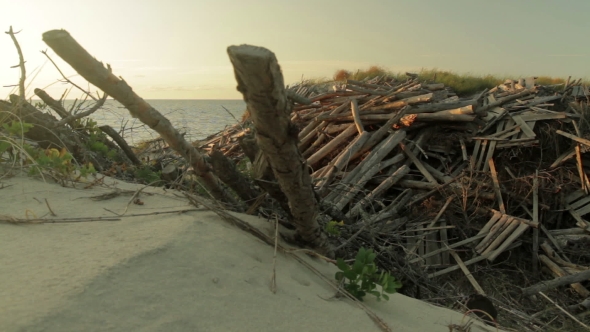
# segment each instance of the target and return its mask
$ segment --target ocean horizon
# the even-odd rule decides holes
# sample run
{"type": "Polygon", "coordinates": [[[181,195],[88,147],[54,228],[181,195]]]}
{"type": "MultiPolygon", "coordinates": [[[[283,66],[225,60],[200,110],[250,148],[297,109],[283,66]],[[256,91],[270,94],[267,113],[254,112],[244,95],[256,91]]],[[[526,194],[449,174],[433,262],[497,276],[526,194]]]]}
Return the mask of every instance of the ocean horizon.
{"type": "MultiPolygon", "coordinates": [[[[185,138],[190,141],[201,140],[211,135],[221,131],[228,126],[238,123],[246,109],[246,103],[241,99],[145,99],[148,103],[166,117],[175,127],[179,131],[186,134],[185,138]]],[[[104,105],[97,111],[89,116],[100,125],[109,125],[121,134],[129,144],[134,145],[146,140],[158,138],[159,134],[137,119],[132,118],[127,109],[114,99],[107,99],[104,105]]],[[[83,103],[78,112],[89,109],[94,103],[93,101],[83,103]]],[[[75,100],[65,100],[64,105],[69,111],[75,100]]]]}

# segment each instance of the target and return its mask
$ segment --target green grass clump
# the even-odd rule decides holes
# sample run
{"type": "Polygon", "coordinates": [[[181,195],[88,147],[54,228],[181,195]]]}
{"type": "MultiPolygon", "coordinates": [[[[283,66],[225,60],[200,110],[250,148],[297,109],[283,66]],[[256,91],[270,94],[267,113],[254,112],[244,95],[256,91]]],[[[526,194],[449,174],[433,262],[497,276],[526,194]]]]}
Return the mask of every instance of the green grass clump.
{"type": "Polygon", "coordinates": [[[96,173],[96,171],[91,163],[80,165],[73,163],[73,156],[65,149],[50,148],[44,149],[32,146],[14,138],[21,137],[35,126],[31,124],[12,120],[14,121],[3,123],[2,126],[6,134],[0,134],[0,163],[18,163],[24,166],[33,166],[29,168],[29,175],[37,175],[46,172],[54,177],[55,179],[63,182],[71,179],[75,172],[78,171],[77,179],[96,173]]]}
{"type": "Polygon", "coordinates": [[[153,185],[158,185],[161,179],[161,171],[153,171],[149,165],[143,165],[135,169],[134,174],[135,178],[142,181],[143,183],[153,185]]]}
{"type": "Polygon", "coordinates": [[[354,262],[352,266],[347,265],[342,258],[337,258],[337,265],[340,271],[335,274],[336,280],[343,283],[343,287],[352,295],[356,298],[361,301],[366,294],[375,295],[378,301],[382,298],[389,301],[389,296],[384,293],[393,294],[403,286],[396,279],[387,272],[383,271],[379,271],[374,261],[377,256],[372,249],[366,249],[361,247],[358,252],[354,262]],[[381,292],[376,290],[377,285],[381,286],[381,292]]]}
{"type": "Polygon", "coordinates": [[[448,71],[441,71],[434,69],[423,69],[418,74],[421,80],[431,81],[434,83],[442,83],[446,86],[450,87],[460,96],[468,96],[482,91],[486,89],[490,89],[504,82],[506,80],[493,75],[488,75],[480,76],[468,74],[458,74],[448,71]]]}
{"type": "MultiPolygon", "coordinates": [[[[442,83],[446,86],[451,88],[460,96],[469,96],[480,92],[486,89],[490,89],[504,82],[509,77],[503,77],[492,75],[459,74],[454,72],[435,69],[422,69],[417,73],[420,81],[432,83],[442,83]]],[[[370,79],[381,76],[398,80],[403,81],[407,79],[406,73],[395,73],[380,66],[372,66],[367,69],[354,71],[344,69],[340,69],[335,72],[333,76],[333,81],[341,82],[348,79],[361,81],[370,79]]],[[[550,85],[563,84],[567,81],[565,79],[546,76],[539,76],[536,81],[538,85],[550,85]]],[[[326,79],[316,79],[318,83],[326,83],[326,79]]],[[[510,79],[517,79],[520,77],[510,77],[510,79]]],[[[315,80],[307,80],[311,83],[315,80]]]]}

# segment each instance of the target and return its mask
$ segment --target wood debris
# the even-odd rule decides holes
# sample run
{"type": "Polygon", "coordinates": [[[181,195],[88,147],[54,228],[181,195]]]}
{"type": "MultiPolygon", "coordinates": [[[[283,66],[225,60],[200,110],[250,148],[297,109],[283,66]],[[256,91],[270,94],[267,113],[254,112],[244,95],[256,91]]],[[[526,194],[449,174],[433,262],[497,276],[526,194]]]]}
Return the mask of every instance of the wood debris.
{"type": "MultiPolygon", "coordinates": [[[[469,97],[459,96],[441,83],[422,81],[414,74],[404,81],[382,76],[362,82],[351,80],[323,85],[300,84],[287,88],[294,106],[290,121],[298,128],[299,149],[308,166],[321,204],[330,219],[345,222],[341,235],[336,238],[340,256],[352,255],[361,245],[374,247],[384,257],[381,264],[406,276],[405,282],[418,285],[417,280],[433,280],[461,270],[476,293],[489,295],[491,289],[474,274],[475,267],[508,259],[510,251],[521,258],[528,247],[526,263],[535,278],[562,277],[578,273],[590,265],[590,222],[583,218],[590,210],[590,182],[587,175],[590,163],[585,154],[590,148],[590,127],[584,119],[587,109],[589,92],[577,80],[560,87],[539,85],[534,78],[507,81],[490,90],[469,97]],[[574,244],[584,249],[574,255],[566,249],[574,244]],[[554,233],[567,228],[571,233],[554,233]]],[[[237,161],[245,157],[239,142],[253,133],[246,114],[243,122],[199,143],[204,151],[218,150],[237,161]]],[[[571,286],[580,296],[587,296],[586,289],[578,283],[571,286]]]]}

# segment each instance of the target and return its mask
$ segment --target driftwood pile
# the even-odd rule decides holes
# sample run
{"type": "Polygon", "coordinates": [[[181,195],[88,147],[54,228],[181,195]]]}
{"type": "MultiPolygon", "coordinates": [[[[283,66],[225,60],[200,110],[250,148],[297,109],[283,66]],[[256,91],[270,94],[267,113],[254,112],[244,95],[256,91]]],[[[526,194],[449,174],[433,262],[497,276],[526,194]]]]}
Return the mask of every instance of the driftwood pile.
{"type": "MultiPolygon", "coordinates": [[[[469,291],[490,296],[503,308],[518,308],[518,312],[503,312],[520,327],[534,330],[557,313],[551,310],[540,311],[545,307],[533,302],[524,310],[521,297],[568,284],[576,294],[564,294],[558,301],[575,314],[588,308],[590,261],[590,223],[583,218],[590,212],[590,185],[584,153],[590,148],[590,127],[586,121],[590,92],[577,81],[555,86],[540,86],[531,78],[509,81],[473,96],[460,98],[442,83],[421,82],[416,75],[409,74],[405,82],[383,77],[361,82],[352,80],[333,84],[329,90],[303,84],[288,88],[288,94],[295,103],[290,119],[299,129],[299,148],[308,165],[323,211],[344,224],[336,238],[338,256],[353,257],[360,246],[373,247],[379,254],[379,263],[400,276],[406,282],[405,293],[450,305],[448,298],[469,291]],[[502,276],[513,280],[500,286],[493,281],[492,263],[502,265],[512,272],[502,276]],[[469,284],[459,286],[455,280],[464,279],[453,271],[461,271],[469,284]],[[447,276],[456,286],[440,287],[447,276]],[[553,283],[532,285],[556,277],[553,283]]],[[[200,143],[201,150],[220,152],[237,161],[250,155],[242,142],[253,134],[246,112],[244,121],[200,143]]]]}

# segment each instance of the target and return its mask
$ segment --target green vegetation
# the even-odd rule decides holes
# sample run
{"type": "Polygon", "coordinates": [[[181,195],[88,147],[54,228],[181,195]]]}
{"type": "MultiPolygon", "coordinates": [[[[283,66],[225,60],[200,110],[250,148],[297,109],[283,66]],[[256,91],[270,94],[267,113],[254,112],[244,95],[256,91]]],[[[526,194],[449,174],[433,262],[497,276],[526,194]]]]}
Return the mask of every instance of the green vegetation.
{"type": "Polygon", "coordinates": [[[89,133],[89,139],[86,144],[87,148],[91,151],[97,152],[107,158],[113,160],[117,158],[117,152],[108,148],[104,143],[107,139],[106,135],[102,131],[98,126],[97,122],[89,118],[83,118],[75,120],[73,125],[76,130],[80,130],[89,133]]]}
{"type": "Polygon", "coordinates": [[[337,265],[340,271],[335,274],[336,280],[343,283],[343,287],[351,294],[361,301],[366,294],[371,294],[377,297],[378,302],[382,296],[385,300],[389,300],[389,296],[384,293],[393,294],[402,286],[389,272],[379,271],[374,261],[377,255],[372,249],[366,249],[361,247],[358,252],[355,261],[352,266],[347,265],[342,258],[337,258],[337,265]],[[377,285],[382,287],[381,292],[376,290],[377,285]]]}
{"type": "Polygon", "coordinates": [[[150,167],[149,165],[144,165],[135,169],[134,174],[135,178],[141,180],[146,184],[154,185],[156,181],[157,182],[160,181],[161,177],[161,171],[154,172],[150,167]]]}
{"type": "Polygon", "coordinates": [[[339,226],[343,226],[344,224],[344,222],[342,221],[338,222],[333,220],[327,223],[324,228],[327,234],[331,236],[338,236],[340,235],[340,231],[339,226]]]}
{"type": "Polygon", "coordinates": [[[246,177],[252,180],[253,176],[252,172],[253,172],[251,163],[249,159],[250,158],[244,157],[236,164],[236,169],[246,177]]]}
{"type": "Polygon", "coordinates": [[[13,121],[10,123],[3,123],[2,126],[7,135],[0,135],[0,162],[18,162],[23,165],[31,165],[35,167],[29,168],[29,175],[39,175],[42,171],[46,171],[57,179],[63,181],[70,178],[76,170],[79,172],[78,178],[87,176],[96,172],[96,171],[91,163],[79,166],[72,163],[73,157],[65,148],[59,150],[55,148],[44,149],[32,146],[28,144],[17,141],[13,137],[20,137],[33,128],[32,124],[13,121]]]}
{"type": "Polygon", "coordinates": [[[461,75],[446,71],[430,70],[423,70],[418,73],[419,79],[433,82],[434,83],[442,83],[446,86],[451,87],[457,94],[462,96],[474,94],[482,91],[486,89],[490,89],[504,82],[506,80],[492,75],[479,76],[471,75],[461,75]]]}
{"type": "MultiPolygon", "coordinates": [[[[500,77],[492,75],[485,75],[481,76],[468,74],[459,74],[448,71],[444,71],[435,69],[423,69],[417,73],[420,80],[435,83],[442,83],[451,88],[460,96],[465,96],[477,93],[486,89],[490,89],[504,82],[508,77],[500,77]]],[[[361,81],[374,78],[380,76],[385,76],[401,80],[404,80],[408,77],[403,73],[395,73],[387,70],[379,66],[372,66],[365,70],[358,70],[354,72],[348,70],[342,69],[336,71],[333,77],[333,81],[342,81],[349,79],[361,81]]],[[[562,84],[566,82],[564,79],[544,76],[537,77],[537,83],[541,85],[549,85],[562,84]]],[[[309,79],[305,82],[311,84],[318,83],[326,83],[331,80],[326,79],[309,79]]],[[[512,79],[518,79],[518,77],[510,77],[512,79]]]]}

